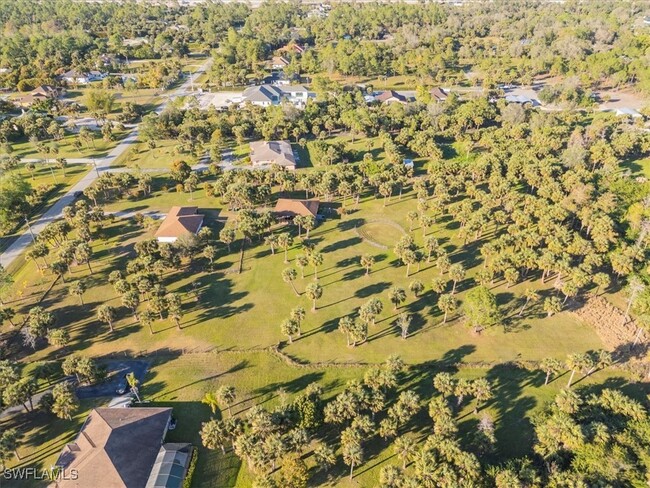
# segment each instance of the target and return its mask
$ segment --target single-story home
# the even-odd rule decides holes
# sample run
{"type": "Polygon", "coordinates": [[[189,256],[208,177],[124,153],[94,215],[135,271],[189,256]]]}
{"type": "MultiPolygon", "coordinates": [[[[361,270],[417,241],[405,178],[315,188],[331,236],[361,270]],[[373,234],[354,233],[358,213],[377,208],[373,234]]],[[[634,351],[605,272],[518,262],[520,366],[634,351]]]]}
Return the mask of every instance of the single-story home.
{"type": "Polygon", "coordinates": [[[532,106],[539,106],[540,102],[536,99],[528,97],[524,95],[516,95],[510,94],[505,96],[505,101],[508,103],[515,103],[524,105],[525,104],[529,104],[532,106]]]}
{"type": "Polygon", "coordinates": [[[250,159],[253,166],[266,166],[275,164],[290,170],[295,170],[296,164],[294,153],[290,143],[286,141],[255,141],[250,143],[250,159]]]}
{"type": "Polygon", "coordinates": [[[392,90],[388,90],[382,92],[374,98],[381,103],[400,103],[404,104],[409,102],[410,98],[404,95],[392,90]]]}
{"type": "Polygon", "coordinates": [[[110,488],[143,488],[163,486],[181,486],[187,471],[189,446],[184,444],[162,444],[172,421],[172,408],[138,407],[136,408],[97,408],[91,411],[83,425],[75,441],[65,446],[55,464],[66,473],[52,485],[61,488],[95,487],[110,488]],[[156,481],[164,470],[175,477],[173,481],[181,480],[177,483],[161,485],[156,481]],[[169,466],[170,452],[173,458],[169,466]]]}
{"type": "Polygon", "coordinates": [[[280,198],[277,202],[274,211],[275,215],[280,219],[289,220],[293,219],[296,215],[317,217],[320,204],[318,200],[313,199],[305,200],[280,198]]]}
{"type": "Polygon", "coordinates": [[[429,92],[431,96],[432,101],[439,102],[443,102],[447,99],[448,95],[447,91],[439,87],[434,87],[429,92]]]}
{"type": "Polygon", "coordinates": [[[290,62],[286,57],[282,56],[274,56],[269,63],[269,67],[274,70],[279,70],[283,69],[290,64],[290,62]]]}
{"type": "Polygon", "coordinates": [[[315,94],[301,85],[286,85],[280,86],[267,84],[256,86],[251,86],[245,89],[242,95],[243,102],[249,102],[255,105],[265,107],[274,105],[278,105],[285,100],[297,106],[304,106],[307,102],[309,98],[314,98],[315,94]]]}
{"type": "Polygon", "coordinates": [[[27,107],[37,102],[43,101],[49,99],[56,99],[62,94],[62,90],[59,89],[50,85],[41,85],[30,92],[26,95],[22,97],[18,100],[19,105],[27,107]]]}
{"type": "Polygon", "coordinates": [[[174,206],[170,210],[158,229],[154,235],[159,242],[172,243],[182,236],[188,234],[197,234],[203,225],[204,215],[198,213],[198,207],[187,207],[174,206]]]}
{"type": "Polygon", "coordinates": [[[71,84],[87,84],[94,81],[100,81],[104,79],[109,74],[97,70],[93,70],[86,72],[81,72],[73,69],[66,72],[60,75],[60,79],[65,82],[71,84]]]}

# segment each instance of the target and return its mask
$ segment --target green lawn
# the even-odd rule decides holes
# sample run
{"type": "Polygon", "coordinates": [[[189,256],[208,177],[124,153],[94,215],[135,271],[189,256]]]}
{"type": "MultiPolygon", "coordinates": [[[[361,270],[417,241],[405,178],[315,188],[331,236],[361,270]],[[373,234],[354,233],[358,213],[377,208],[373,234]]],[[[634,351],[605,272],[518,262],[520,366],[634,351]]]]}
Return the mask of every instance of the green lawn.
{"type": "Polygon", "coordinates": [[[168,170],[172,162],[181,158],[191,165],[196,163],[197,159],[188,154],[178,154],[175,149],[178,143],[174,140],[163,140],[156,142],[156,147],[152,150],[145,143],[139,142],[134,144],[118,158],[114,161],[113,166],[123,166],[135,168],[137,166],[143,169],[163,169],[168,170]]]}
{"type": "Polygon", "coordinates": [[[115,137],[113,141],[105,141],[98,132],[93,143],[87,146],[85,145],[78,151],[72,144],[77,138],[77,134],[69,134],[60,141],[44,141],[47,147],[52,147],[55,143],[58,147],[58,153],[42,154],[30,141],[24,141],[12,144],[12,155],[20,158],[41,159],[48,159],[53,160],[60,157],[67,158],[98,158],[106,156],[128,133],[128,131],[114,133],[115,137]]]}
{"type": "MultiPolygon", "coordinates": [[[[495,383],[496,398],[485,407],[496,419],[500,459],[525,454],[532,432],[529,419],[532,413],[557,393],[565,381],[565,377],[544,388],[539,375],[506,364],[516,361],[536,361],[548,356],[564,359],[568,353],[593,350],[603,347],[596,333],[567,310],[548,319],[538,303],[517,318],[524,288],[538,288],[544,297],[554,292],[551,282],[542,284],[537,276],[510,288],[498,281],[493,288],[505,318],[504,327],[493,327],[476,336],[456,314],[444,325],[430,288],[430,281],[441,274],[427,262],[407,278],[406,268],[396,261],[392,248],[401,228],[409,230],[404,216],[413,206],[414,193],[408,191],[401,199],[395,196],[386,205],[369,193],[361,199],[359,209],[342,219],[328,219],[310,235],[325,260],[317,273],[324,292],[316,312],[308,312],[312,304],[302,293],[315,274],[310,266],[296,283],[300,297],[281,279],[283,252],[272,255],[269,248],[258,243],[245,248],[242,274],[237,274],[239,241],[230,253],[219,244],[219,255],[212,267],[201,257],[163,278],[168,289],[183,295],[183,315],[180,332],[169,320],[155,321],[153,335],[135,323],[106,279],[111,270],[124,268],[135,242],[153,236],[126,219],[107,224],[92,243],[94,253],[92,274],[86,266],[72,266],[72,279],[86,278],[90,284],[83,306],[66,292],[68,284],[59,280],[41,305],[56,313],[59,326],[67,328],[71,336],[70,350],[93,356],[147,356],[154,364],[142,391],[154,403],[174,406],[180,427],[169,435],[171,439],[198,442],[198,428],[210,413],[199,401],[203,394],[225,383],[237,386],[241,402],[237,411],[259,402],[272,407],[281,388],[292,396],[313,380],[323,383],[329,396],[340,390],[346,380],[362,374],[363,368],[324,367],[302,368],[289,366],[264,352],[254,352],[280,344],[283,352],[298,361],[316,363],[376,363],[398,353],[411,367],[402,384],[411,386],[424,398],[431,398],[431,378],[438,370],[460,368],[460,375],[471,377],[484,374],[495,383]],[[369,297],[379,297],[385,305],[366,343],[354,348],[347,347],[345,337],[336,330],[339,318],[354,313],[369,297]],[[308,310],[301,338],[288,345],[278,324],[299,304],[308,310]],[[408,301],[394,311],[386,292],[393,285],[406,288],[414,278],[423,281],[428,290],[417,298],[408,292],[408,301]],[[96,319],[96,309],[105,302],[120,309],[114,333],[96,319]],[[401,339],[393,321],[404,310],[414,317],[409,339],[401,339]],[[376,263],[369,277],[359,265],[358,257],[366,253],[375,255],[376,263]],[[173,351],[205,351],[214,349],[227,352],[178,357],[173,351]],[[382,249],[363,240],[369,234],[389,249],[382,249]],[[192,293],[193,284],[198,288],[198,297],[192,293]],[[166,348],[172,355],[159,355],[166,348]]],[[[207,197],[202,189],[192,195],[160,190],[170,183],[160,176],[155,178],[153,196],[107,204],[107,211],[166,211],[173,205],[197,205],[207,216],[207,225],[218,231],[217,217],[222,219],[230,215],[218,199],[207,197]]],[[[250,475],[231,454],[225,456],[201,450],[196,486],[250,486],[250,475]]],[[[468,277],[457,285],[461,302],[482,262],[476,242],[463,247],[457,236],[457,224],[444,217],[426,233],[437,237],[453,259],[469,268],[468,277]]],[[[54,278],[48,270],[41,276],[32,262],[22,264],[14,275],[16,285],[8,299],[23,317],[54,278]]],[[[367,462],[359,469],[353,483],[336,479],[337,486],[374,486],[382,463],[393,456],[379,440],[369,449],[367,462]]],[[[626,376],[613,369],[581,381],[579,385],[606,381],[610,385],[626,384],[626,376]]],[[[60,357],[61,351],[45,346],[29,356],[29,362],[60,357]]],[[[468,406],[459,416],[462,432],[475,430],[476,420],[468,406]]],[[[428,423],[425,412],[411,427],[416,435],[426,435],[428,423]]],[[[71,437],[76,430],[55,420],[58,435],[71,437]]],[[[295,257],[302,252],[297,240],[289,252],[290,266],[295,266],[295,257]]],[[[423,240],[423,231],[414,225],[413,236],[420,245],[423,240]]],[[[359,145],[373,146],[373,141],[354,141],[359,145]]],[[[345,469],[341,464],[334,469],[341,476],[345,469]]],[[[31,432],[33,422],[27,422],[24,430],[31,432]]]]}

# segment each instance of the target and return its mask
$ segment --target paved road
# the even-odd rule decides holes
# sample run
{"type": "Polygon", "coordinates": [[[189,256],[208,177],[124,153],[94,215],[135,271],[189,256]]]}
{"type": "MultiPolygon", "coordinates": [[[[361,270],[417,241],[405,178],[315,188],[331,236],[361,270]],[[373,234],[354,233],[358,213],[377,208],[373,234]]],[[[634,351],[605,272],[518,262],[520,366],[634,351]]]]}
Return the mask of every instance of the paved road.
{"type": "MultiPolygon", "coordinates": [[[[110,171],[110,165],[135,142],[138,136],[138,129],[136,125],[133,130],[114,148],[106,156],[94,159],[96,170],[88,173],[64,195],[55,203],[37,220],[31,223],[31,231],[27,231],[15,240],[0,256],[0,263],[6,268],[21,255],[34,239],[32,235],[38,235],[49,223],[62,217],[62,210],[75,200],[75,193],[84,190],[90,186],[102,172],[110,171]]],[[[178,97],[191,94],[191,88],[196,79],[209,68],[212,59],[209,59],[181,85],[165,96],[165,100],[155,109],[156,113],[162,112],[169,102],[178,97]]]]}

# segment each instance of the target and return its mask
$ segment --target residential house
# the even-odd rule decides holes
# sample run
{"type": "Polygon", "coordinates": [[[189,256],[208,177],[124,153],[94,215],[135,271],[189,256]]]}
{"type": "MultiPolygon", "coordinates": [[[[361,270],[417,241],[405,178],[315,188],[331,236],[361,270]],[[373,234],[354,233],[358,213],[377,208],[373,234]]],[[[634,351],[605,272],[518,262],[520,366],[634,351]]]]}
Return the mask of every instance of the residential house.
{"type": "Polygon", "coordinates": [[[282,56],[274,56],[270,62],[269,65],[270,69],[275,70],[281,70],[283,69],[290,64],[290,62],[286,57],[282,56]]]}
{"type": "Polygon", "coordinates": [[[447,91],[439,87],[434,87],[429,92],[431,96],[432,101],[439,102],[443,102],[447,99],[448,95],[447,91]]]}
{"type": "Polygon", "coordinates": [[[375,97],[375,101],[376,100],[382,103],[388,104],[393,103],[400,103],[405,104],[412,100],[405,95],[404,95],[392,90],[387,90],[389,91],[384,91],[375,97]]]}
{"type": "Polygon", "coordinates": [[[311,92],[301,85],[285,85],[279,86],[265,84],[267,85],[252,86],[245,89],[242,95],[242,100],[259,106],[265,107],[273,105],[278,105],[285,100],[297,106],[304,107],[309,98],[314,98],[315,94],[311,92]]]}
{"type": "Polygon", "coordinates": [[[170,210],[158,229],[155,234],[156,239],[160,242],[171,243],[176,242],[181,236],[191,234],[197,235],[203,224],[204,215],[198,213],[198,207],[187,207],[173,206],[170,210]]]}
{"type": "Polygon", "coordinates": [[[28,107],[38,102],[43,101],[50,99],[56,99],[62,94],[62,90],[58,88],[54,87],[50,85],[41,85],[30,92],[26,95],[22,97],[18,100],[18,104],[24,107],[28,107]]]}
{"type": "Polygon", "coordinates": [[[84,85],[94,81],[99,81],[104,79],[108,74],[97,70],[93,70],[86,72],[82,72],[75,70],[70,70],[60,75],[60,79],[65,82],[69,84],[76,85],[84,85]]]}
{"type": "Polygon", "coordinates": [[[285,141],[256,141],[250,143],[250,159],[253,167],[268,166],[275,164],[289,170],[295,170],[296,166],[295,156],[289,142],[285,141]]]}
{"type": "Polygon", "coordinates": [[[284,220],[292,220],[296,215],[317,217],[320,204],[318,200],[313,199],[305,200],[280,198],[277,202],[274,211],[277,218],[284,220]]]}
{"type": "Polygon", "coordinates": [[[506,103],[515,103],[523,105],[528,104],[532,106],[538,106],[542,104],[536,99],[531,98],[524,95],[516,95],[510,94],[505,96],[506,103]]]}
{"type": "Polygon", "coordinates": [[[172,421],[172,408],[138,407],[136,408],[97,408],[92,410],[81,429],[75,441],[65,446],[56,463],[64,475],[50,485],[56,488],[98,487],[105,488],[141,488],[163,486],[181,486],[187,471],[188,462],[187,454],[191,446],[175,444],[162,444],[172,421]],[[161,485],[155,483],[166,468],[178,483],[161,485]]]}

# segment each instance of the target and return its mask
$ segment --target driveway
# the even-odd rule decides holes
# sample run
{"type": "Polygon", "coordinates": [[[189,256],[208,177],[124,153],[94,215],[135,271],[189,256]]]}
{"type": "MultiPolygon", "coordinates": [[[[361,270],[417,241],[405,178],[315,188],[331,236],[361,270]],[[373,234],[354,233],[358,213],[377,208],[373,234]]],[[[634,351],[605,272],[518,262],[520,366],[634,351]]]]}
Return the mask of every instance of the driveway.
{"type": "Polygon", "coordinates": [[[96,385],[77,387],[77,394],[80,399],[104,397],[113,397],[118,395],[117,390],[121,387],[129,388],[123,377],[132,371],[141,384],[150,365],[146,361],[132,360],[126,360],[124,361],[111,361],[102,364],[107,370],[107,377],[105,381],[96,385]]]}

